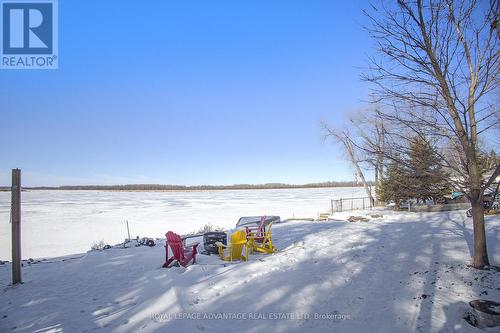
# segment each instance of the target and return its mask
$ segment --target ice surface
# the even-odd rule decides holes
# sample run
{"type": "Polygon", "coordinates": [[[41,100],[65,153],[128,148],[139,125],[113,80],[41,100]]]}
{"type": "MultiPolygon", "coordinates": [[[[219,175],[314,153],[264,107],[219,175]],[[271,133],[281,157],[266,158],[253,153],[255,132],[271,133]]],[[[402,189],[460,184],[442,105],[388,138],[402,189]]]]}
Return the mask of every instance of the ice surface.
{"type": "MultiPolygon", "coordinates": [[[[88,251],[93,243],[102,240],[111,244],[122,242],[127,236],[125,221],[129,221],[131,236],[163,237],[168,229],[183,234],[193,231],[208,223],[226,228],[234,227],[241,216],[262,215],[280,215],[282,219],[294,217],[317,217],[318,213],[327,212],[330,208],[330,199],[365,196],[363,188],[320,188],[314,189],[241,190],[225,191],[167,192],[121,192],[99,191],[32,191],[22,192],[22,258],[52,257],[88,251]]],[[[11,260],[10,228],[10,192],[0,192],[0,260],[11,260]]]]}

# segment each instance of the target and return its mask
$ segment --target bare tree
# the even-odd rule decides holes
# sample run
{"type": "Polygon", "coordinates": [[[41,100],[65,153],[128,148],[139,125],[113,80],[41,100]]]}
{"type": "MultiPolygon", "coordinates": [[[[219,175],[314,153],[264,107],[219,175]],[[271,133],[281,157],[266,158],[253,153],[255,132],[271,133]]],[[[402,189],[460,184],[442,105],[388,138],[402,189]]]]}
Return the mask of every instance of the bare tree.
{"type": "Polygon", "coordinates": [[[361,165],[364,161],[359,159],[357,145],[353,140],[350,132],[346,127],[342,130],[335,130],[328,126],[325,122],[321,122],[321,126],[324,132],[324,138],[331,138],[343,146],[346,155],[349,160],[355,169],[356,173],[359,177],[362,183],[367,195],[372,203],[373,202],[373,198],[370,187],[364,175],[361,165]]]}
{"type": "MultiPolygon", "coordinates": [[[[472,207],[474,234],[473,266],[479,269],[489,265],[484,223],[483,197],[484,191],[500,174],[500,166],[496,158],[487,177],[479,144],[480,139],[492,131],[498,135],[499,121],[498,97],[500,54],[498,46],[499,36],[498,24],[499,5],[497,0],[486,1],[468,0],[457,1],[449,0],[418,0],[410,1],[400,0],[389,6],[385,1],[365,12],[372,22],[368,30],[376,45],[378,57],[371,58],[365,79],[373,83],[375,101],[385,104],[385,110],[380,114],[387,120],[399,125],[404,130],[400,133],[422,133],[436,137],[449,150],[442,152],[443,162],[459,174],[459,183],[466,188],[466,193],[472,207]]],[[[395,143],[399,133],[393,131],[395,143]]]]}
{"type": "MultiPolygon", "coordinates": [[[[386,154],[386,144],[385,136],[386,130],[384,120],[377,111],[377,108],[373,109],[363,110],[350,115],[349,119],[351,126],[356,132],[359,142],[357,146],[358,153],[364,155],[364,160],[372,166],[374,170],[375,185],[379,186],[383,177],[384,163],[384,157],[386,154]]],[[[352,142],[356,145],[356,141],[352,142]]]]}

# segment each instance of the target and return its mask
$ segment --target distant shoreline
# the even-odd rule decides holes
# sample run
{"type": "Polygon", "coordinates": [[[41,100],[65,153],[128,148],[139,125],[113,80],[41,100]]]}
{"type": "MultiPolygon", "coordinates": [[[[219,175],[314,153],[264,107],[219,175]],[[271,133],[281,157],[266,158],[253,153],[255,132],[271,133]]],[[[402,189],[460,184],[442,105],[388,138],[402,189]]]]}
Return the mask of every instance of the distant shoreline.
{"type": "MultiPolygon", "coordinates": [[[[353,182],[328,182],[324,183],[318,183],[298,185],[290,184],[264,184],[252,185],[248,184],[232,185],[199,185],[193,186],[171,185],[144,184],[130,185],[96,185],[82,186],[78,185],[74,186],[46,187],[48,186],[38,187],[23,187],[23,191],[38,190],[86,190],[120,192],[172,192],[209,191],[240,190],[284,189],[303,189],[319,188],[358,187],[363,187],[360,185],[354,185],[353,182]]],[[[6,192],[10,192],[10,187],[5,186],[0,187],[0,191],[6,192]]]]}

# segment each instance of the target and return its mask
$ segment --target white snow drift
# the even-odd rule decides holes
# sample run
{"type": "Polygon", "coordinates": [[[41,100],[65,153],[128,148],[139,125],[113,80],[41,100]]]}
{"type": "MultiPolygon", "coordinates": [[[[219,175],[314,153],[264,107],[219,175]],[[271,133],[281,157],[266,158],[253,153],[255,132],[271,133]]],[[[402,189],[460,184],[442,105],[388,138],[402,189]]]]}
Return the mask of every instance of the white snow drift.
{"type": "MultiPolygon", "coordinates": [[[[273,255],[254,255],[249,262],[224,264],[215,256],[199,255],[197,264],[184,268],[163,269],[164,249],[160,244],[153,248],[142,247],[89,252],[73,259],[66,257],[28,265],[23,268],[24,284],[13,287],[9,286],[10,264],[0,265],[0,332],[295,332],[481,332],[460,318],[469,300],[480,298],[500,301],[500,274],[492,271],[479,271],[466,266],[472,247],[471,220],[466,218],[464,211],[445,213],[396,213],[381,211],[384,217],[356,223],[338,221],[318,222],[293,221],[273,226],[275,243],[281,251],[273,255]]],[[[487,217],[486,223],[491,261],[500,263],[500,217],[487,217]]]]}

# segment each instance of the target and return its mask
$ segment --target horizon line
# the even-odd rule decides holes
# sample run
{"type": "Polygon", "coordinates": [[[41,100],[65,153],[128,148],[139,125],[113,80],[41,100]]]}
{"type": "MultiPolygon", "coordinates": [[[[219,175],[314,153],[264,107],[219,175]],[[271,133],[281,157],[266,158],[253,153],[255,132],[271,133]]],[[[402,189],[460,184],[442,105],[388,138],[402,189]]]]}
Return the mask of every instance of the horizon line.
{"type": "MultiPolygon", "coordinates": [[[[268,189],[291,188],[303,188],[307,187],[311,188],[328,187],[360,187],[364,185],[360,184],[357,184],[355,180],[348,180],[344,181],[338,181],[318,182],[298,184],[282,183],[264,183],[252,184],[244,183],[224,185],[211,185],[207,184],[195,185],[186,185],[164,184],[153,183],[131,184],[124,184],[102,185],[97,184],[89,185],[81,185],[39,186],[21,186],[25,189],[59,189],[63,190],[80,189],[118,189],[147,189],[152,190],[156,189],[160,190],[191,189],[268,189]]],[[[12,187],[8,185],[1,185],[0,189],[9,189],[12,187]]],[[[373,181],[368,181],[369,185],[372,185],[373,181]]]]}

